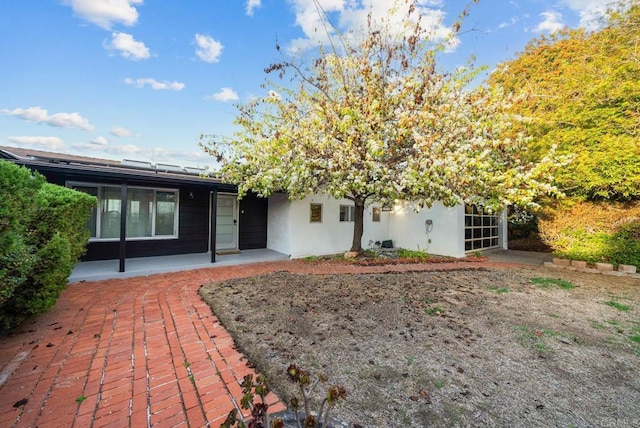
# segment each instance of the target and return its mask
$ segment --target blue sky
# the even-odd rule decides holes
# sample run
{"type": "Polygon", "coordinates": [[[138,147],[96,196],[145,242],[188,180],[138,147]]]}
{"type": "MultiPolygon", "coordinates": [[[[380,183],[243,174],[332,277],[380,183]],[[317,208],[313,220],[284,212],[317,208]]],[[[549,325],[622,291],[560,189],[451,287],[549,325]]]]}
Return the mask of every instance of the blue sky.
{"type": "MultiPolygon", "coordinates": [[[[305,49],[318,35],[318,19],[312,0],[1,0],[0,10],[0,145],[27,148],[118,160],[133,159],[184,166],[211,166],[214,162],[197,147],[200,134],[230,135],[237,104],[263,94],[264,68],[279,59],[275,47],[276,41],[285,49],[305,49]]],[[[606,0],[482,0],[472,7],[455,49],[446,54],[445,66],[463,64],[472,52],[479,63],[493,67],[498,63],[512,58],[532,38],[566,26],[594,28],[594,17],[603,11],[606,0]]],[[[379,15],[391,4],[391,0],[319,0],[341,31],[345,31],[363,21],[369,6],[379,15]]],[[[421,11],[428,22],[433,22],[438,34],[445,34],[467,2],[460,0],[420,0],[421,11]]]]}

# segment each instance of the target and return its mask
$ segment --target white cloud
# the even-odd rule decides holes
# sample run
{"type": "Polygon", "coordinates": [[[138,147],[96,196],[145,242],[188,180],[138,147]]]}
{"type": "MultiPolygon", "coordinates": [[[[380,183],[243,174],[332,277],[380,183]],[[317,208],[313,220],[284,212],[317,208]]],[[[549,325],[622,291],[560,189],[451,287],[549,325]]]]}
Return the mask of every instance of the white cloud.
{"type": "Polygon", "coordinates": [[[246,7],[246,14],[249,16],[253,16],[253,13],[255,9],[260,7],[261,5],[261,0],[247,0],[246,7]]]}
{"type": "Polygon", "coordinates": [[[279,100],[281,99],[281,95],[277,92],[273,90],[269,90],[268,95],[269,97],[274,99],[279,100]]]}
{"type": "Polygon", "coordinates": [[[218,92],[213,94],[208,98],[218,101],[226,102],[231,101],[235,101],[239,99],[238,95],[232,88],[224,87],[218,92]]]}
{"type": "Polygon", "coordinates": [[[110,130],[110,134],[117,137],[132,137],[133,133],[129,130],[123,127],[117,126],[110,130]]]}
{"type": "Polygon", "coordinates": [[[562,20],[562,14],[558,12],[554,11],[548,11],[540,14],[541,17],[543,17],[543,21],[538,24],[533,30],[540,33],[545,32],[554,32],[562,29],[565,25],[562,20]]]}
{"type": "Polygon", "coordinates": [[[137,79],[127,78],[123,81],[129,85],[141,88],[147,85],[156,90],[174,90],[178,91],[183,89],[185,86],[185,84],[180,82],[174,81],[173,82],[165,81],[160,82],[152,78],[139,78],[137,79]]]}
{"type": "Polygon", "coordinates": [[[345,11],[345,6],[344,1],[340,0],[321,1],[322,10],[320,10],[314,0],[292,0],[296,23],[301,29],[305,35],[305,38],[296,39],[292,41],[289,49],[293,51],[300,50],[304,50],[319,43],[325,43],[329,41],[329,37],[334,34],[335,30],[328,21],[323,22],[324,15],[322,11],[329,14],[341,13],[345,11]]]}
{"type": "Polygon", "coordinates": [[[43,123],[54,127],[71,128],[77,128],[92,132],[95,128],[90,124],[88,120],[76,112],[72,113],[57,113],[50,116],[46,109],[37,106],[24,109],[18,108],[11,110],[2,109],[0,112],[5,115],[21,118],[21,119],[37,123],[43,123]]]}
{"type": "MultiPolygon", "coordinates": [[[[305,38],[295,39],[288,48],[293,51],[306,49],[319,43],[327,43],[330,36],[334,34],[336,29],[323,19],[325,13],[330,16],[331,21],[335,23],[342,34],[359,34],[366,28],[369,15],[371,16],[374,27],[384,21],[390,26],[391,30],[400,34],[409,30],[412,23],[416,23],[419,17],[424,37],[435,42],[443,42],[452,35],[451,28],[443,24],[445,13],[443,9],[444,2],[440,0],[418,0],[414,13],[409,15],[409,5],[405,2],[394,2],[386,0],[357,1],[351,0],[323,0],[319,2],[321,9],[319,10],[317,0],[291,0],[296,18],[296,23],[305,34],[305,38]],[[397,13],[390,13],[390,9],[397,5],[397,13]]],[[[459,42],[457,38],[449,40],[448,48],[452,51],[459,42]]]]}
{"type": "Polygon", "coordinates": [[[218,62],[223,49],[223,45],[218,41],[207,35],[195,34],[195,41],[198,47],[196,50],[196,54],[201,60],[205,62],[212,63],[218,62]]]}
{"type": "Polygon", "coordinates": [[[143,42],[137,41],[130,34],[119,32],[112,33],[112,41],[104,46],[108,49],[118,51],[121,56],[134,60],[148,59],[151,55],[149,50],[143,42]]]}
{"type": "Polygon", "coordinates": [[[590,30],[598,29],[602,23],[601,19],[606,13],[608,6],[613,5],[616,1],[608,0],[610,1],[602,0],[561,0],[561,4],[565,5],[574,11],[577,12],[580,18],[580,26],[590,30]]]}
{"type": "Polygon", "coordinates": [[[101,136],[99,136],[90,141],[91,143],[91,144],[99,146],[104,146],[108,145],[108,141],[105,137],[101,136]]]}
{"type": "Polygon", "coordinates": [[[104,157],[106,153],[111,158],[121,158],[124,156],[129,156],[135,154],[141,153],[142,149],[134,145],[124,145],[96,144],[92,141],[88,143],[71,144],[71,148],[76,151],[85,153],[90,152],[94,152],[90,155],[93,157],[104,157]],[[98,153],[103,153],[102,155],[98,153]]]}
{"type": "Polygon", "coordinates": [[[501,29],[509,27],[514,25],[518,23],[519,21],[518,17],[513,17],[507,22],[502,22],[498,25],[498,29],[501,29]]]}
{"type": "Polygon", "coordinates": [[[57,150],[63,147],[64,145],[63,141],[59,137],[36,136],[10,136],[6,138],[10,142],[19,145],[38,146],[36,147],[52,150],[57,150]]]}
{"type": "Polygon", "coordinates": [[[70,6],[76,15],[105,29],[111,29],[112,25],[117,23],[129,26],[135,25],[138,19],[138,10],[133,6],[142,4],[144,0],[64,0],[64,3],[70,6]]]}

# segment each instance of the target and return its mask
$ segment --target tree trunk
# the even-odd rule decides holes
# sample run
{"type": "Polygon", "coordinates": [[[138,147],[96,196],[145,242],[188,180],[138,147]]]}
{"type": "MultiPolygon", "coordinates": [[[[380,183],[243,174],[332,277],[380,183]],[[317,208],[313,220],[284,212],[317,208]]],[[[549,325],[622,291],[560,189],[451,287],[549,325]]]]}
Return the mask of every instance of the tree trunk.
{"type": "Polygon", "coordinates": [[[355,197],[354,200],[355,208],[354,227],[353,240],[352,245],[350,251],[353,252],[362,253],[363,251],[361,244],[362,234],[363,236],[364,216],[365,199],[355,197]]]}

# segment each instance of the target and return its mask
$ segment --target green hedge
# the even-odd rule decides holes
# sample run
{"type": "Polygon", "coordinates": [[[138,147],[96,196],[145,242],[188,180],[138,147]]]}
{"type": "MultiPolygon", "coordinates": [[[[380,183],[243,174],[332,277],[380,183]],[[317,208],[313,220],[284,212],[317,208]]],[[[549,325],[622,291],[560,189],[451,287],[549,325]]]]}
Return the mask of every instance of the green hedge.
{"type": "Polygon", "coordinates": [[[539,220],[539,225],[542,237],[547,244],[552,247],[556,256],[573,260],[584,260],[591,263],[598,262],[607,262],[617,265],[621,264],[634,265],[640,268],[640,202],[601,202],[574,200],[569,199],[549,209],[539,220]]]}
{"type": "Polygon", "coordinates": [[[73,266],[84,253],[89,236],[86,224],[91,208],[96,205],[95,197],[63,187],[47,183],[41,175],[5,161],[0,161],[0,335],[5,334],[26,319],[44,312],[51,308],[66,285],[73,266]]]}

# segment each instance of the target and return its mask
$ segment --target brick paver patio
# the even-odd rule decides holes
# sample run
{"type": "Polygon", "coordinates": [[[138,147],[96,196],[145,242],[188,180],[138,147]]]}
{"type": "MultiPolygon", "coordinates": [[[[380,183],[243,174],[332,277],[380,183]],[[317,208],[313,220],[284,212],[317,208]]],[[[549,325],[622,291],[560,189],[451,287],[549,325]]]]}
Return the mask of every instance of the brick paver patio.
{"type": "MultiPolygon", "coordinates": [[[[235,349],[232,339],[197,293],[199,287],[213,281],[285,270],[319,274],[454,269],[462,267],[497,267],[505,264],[486,262],[357,267],[352,265],[320,265],[296,261],[285,261],[202,269],[126,279],[73,283],[65,290],[52,310],[18,329],[16,333],[0,340],[0,427],[130,427],[219,426],[230,410],[239,405],[242,394],[239,383],[245,375],[254,372],[245,357],[235,349]]],[[[284,406],[274,393],[267,397],[273,411],[283,410],[284,406]]]]}

